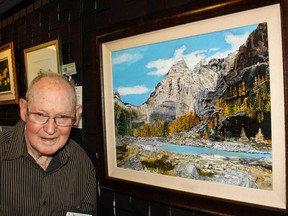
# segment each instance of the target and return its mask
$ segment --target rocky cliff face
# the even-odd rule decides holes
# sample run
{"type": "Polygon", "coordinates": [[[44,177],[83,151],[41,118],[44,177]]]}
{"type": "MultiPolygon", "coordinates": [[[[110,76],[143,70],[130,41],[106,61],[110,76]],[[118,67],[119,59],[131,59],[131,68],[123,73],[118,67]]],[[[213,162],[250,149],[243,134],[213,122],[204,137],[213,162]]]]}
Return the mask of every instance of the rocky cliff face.
{"type": "Polygon", "coordinates": [[[203,110],[203,99],[207,98],[208,93],[216,90],[219,78],[223,77],[223,73],[228,72],[224,70],[230,66],[228,65],[225,58],[220,60],[215,60],[208,63],[202,61],[192,70],[188,68],[185,61],[181,60],[175,63],[160,83],[156,87],[146,102],[140,106],[140,109],[144,111],[148,117],[148,121],[153,123],[158,119],[165,122],[169,122],[174,119],[191,111],[199,115],[203,110]],[[218,61],[216,66],[214,63],[218,61]]]}
{"type": "MultiPolygon", "coordinates": [[[[267,35],[267,25],[264,23],[258,26],[247,39],[246,43],[239,48],[238,52],[229,54],[226,58],[218,59],[213,59],[208,62],[202,61],[197,64],[193,69],[189,68],[184,60],[180,60],[173,65],[161,82],[159,82],[150,96],[143,104],[137,107],[121,103],[120,97],[115,97],[115,102],[123,108],[127,110],[131,109],[138,114],[134,116],[133,121],[140,125],[146,122],[153,124],[158,120],[168,123],[180,116],[186,114],[191,111],[200,117],[205,117],[207,124],[211,118],[215,117],[223,108],[215,107],[216,102],[220,100],[232,103],[240,98],[243,102],[245,98],[252,99],[256,92],[252,90],[255,86],[255,79],[259,79],[260,76],[269,76],[268,40],[267,35]],[[239,85],[246,89],[240,94],[239,85]],[[230,91],[234,91],[233,95],[230,91]]],[[[223,127],[228,124],[229,118],[221,121],[219,127],[223,127]]]]}

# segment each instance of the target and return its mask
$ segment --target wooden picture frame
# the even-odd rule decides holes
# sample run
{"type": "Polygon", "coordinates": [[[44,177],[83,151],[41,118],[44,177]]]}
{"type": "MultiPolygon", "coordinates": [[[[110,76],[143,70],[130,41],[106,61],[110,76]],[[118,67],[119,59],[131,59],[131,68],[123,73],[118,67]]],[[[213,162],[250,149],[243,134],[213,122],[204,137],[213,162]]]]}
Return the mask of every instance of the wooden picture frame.
{"type": "Polygon", "coordinates": [[[15,62],[14,47],[13,42],[12,42],[0,47],[0,105],[7,104],[18,104],[19,97],[18,92],[18,86],[17,79],[15,62]]]}
{"type": "MultiPolygon", "coordinates": [[[[100,171],[100,187],[117,191],[128,195],[163,203],[168,205],[181,207],[207,213],[222,214],[282,214],[287,212],[287,179],[286,175],[287,163],[286,142],[287,96],[285,91],[287,66],[285,56],[288,46],[284,39],[287,34],[287,10],[288,4],[284,1],[253,1],[253,5],[246,0],[239,1],[211,1],[204,2],[164,13],[158,16],[147,17],[115,27],[96,32],[95,37],[96,45],[95,68],[100,75],[101,95],[101,107],[94,112],[102,112],[103,122],[103,144],[98,145],[98,167],[100,171]],[[256,24],[258,30],[267,24],[269,52],[269,85],[271,89],[271,98],[269,98],[271,118],[269,128],[271,132],[271,141],[265,141],[266,145],[272,142],[271,153],[272,166],[271,171],[272,186],[268,189],[257,189],[243,186],[226,184],[197,179],[181,178],[151,171],[147,164],[153,162],[163,163],[159,148],[151,161],[151,154],[147,157],[146,152],[157,147],[160,139],[155,139],[148,143],[146,139],[142,140],[145,150],[137,152],[140,159],[132,163],[141,162],[145,170],[132,169],[120,165],[116,157],[131,156],[135,148],[131,148],[131,142],[127,139],[122,142],[118,141],[127,135],[119,136],[119,129],[115,122],[119,115],[114,107],[128,110],[131,104],[121,100],[121,93],[115,94],[116,84],[117,79],[125,79],[126,84],[132,80],[131,74],[119,76],[114,75],[116,66],[114,61],[118,52],[129,50],[143,50],[150,46],[184,38],[202,35],[209,35],[214,33],[256,24]]],[[[243,46],[239,46],[237,52],[238,57],[233,64],[235,70],[239,63],[242,51],[253,43],[251,33],[243,46]]],[[[226,74],[220,80],[230,83],[231,77],[235,78],[239,75],[226,74]]],[[[138,144],[142,138],[137,130],[136,137],[133,142],[138,144]]],[[[164,159],[169,164],[175,164],[175,153],[172,158],[164,159]]],[[[160,82],[150,93],[150,97],[159,94],[156,90],[160,82]]],[[[249,135],[249,139],[258,142],[255,138],[249,135]]],[[[140,105],[149,103],[150,98],[145,101],[140,105]]],[[[249,47],[251,56],[254,48],[249,47]]],[[[169,52],[163,48],[157,51],[169,52]]],[[[116,59],[122,61],[124,57],[129,58],[127,55],[121,58],[116,59]]],[[[134,67],[135,73],[141,69],[134,67]]],[[[179,142],[187,142],[187,137],[179,142]]],[[[207,171],[200,170],[202,176],[207,171]]],[[[212,137],[211,129],[207,136],[212,137]]],[[[237,129],[240,139],[241,130],[237,129]]],[[[265,177],[261,173],[257,178],[265,177]]],[[[208,160],[214,162],[209,155],[208,160]]],[[[197,65],[207,65],[202,62],[197,65]]],[[[207,103],[208,95],[207,93],[205,100],[207,103]]],[[[135,55],[133,61],[139,57],[135,55]]],[[[133,87],[131,91],[138,91],[133,87]]],[[[239,88],[236,93],[239,97],[239,88]]],[[[261,78],[256,76],[256,80],[261,78]]],[[[263,63],[258,62],[254,65],[263,63]]],[[[215,100],[211,97],[211,101],[215,100]]]]}
{"type": "Polygon", "coordinates": [[[25,49],[24,50],[24,56],[26,75],[27,82],[27,86],[29,86],[30,82],[39,74],[45,72],[50,72],[61,73],[61,61],[59,49],[59,41],[57,40],[53,40],[48,42],[25,49]]]}

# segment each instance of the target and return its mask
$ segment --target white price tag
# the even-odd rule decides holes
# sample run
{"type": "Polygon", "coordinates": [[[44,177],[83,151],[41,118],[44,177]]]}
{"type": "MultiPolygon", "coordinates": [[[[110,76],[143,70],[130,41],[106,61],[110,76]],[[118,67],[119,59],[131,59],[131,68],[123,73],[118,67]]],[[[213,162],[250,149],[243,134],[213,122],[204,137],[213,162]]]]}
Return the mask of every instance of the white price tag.
{"type": "MultiPolygon", "coordinates": [[[[77,102],[78,104],[82,105],[82,86],[76,86],[75,89],[76,90],[77,102]]],[[[82,129],[82,116],[81,114],[79,122],[77,126],[77,128],[82,129]]]]}
{"type": "Polygon", "coordinates": [[[91,214],[87,214],[72,212],[68,212],[67,211],[66,216],[93,216],[91,214]]]}

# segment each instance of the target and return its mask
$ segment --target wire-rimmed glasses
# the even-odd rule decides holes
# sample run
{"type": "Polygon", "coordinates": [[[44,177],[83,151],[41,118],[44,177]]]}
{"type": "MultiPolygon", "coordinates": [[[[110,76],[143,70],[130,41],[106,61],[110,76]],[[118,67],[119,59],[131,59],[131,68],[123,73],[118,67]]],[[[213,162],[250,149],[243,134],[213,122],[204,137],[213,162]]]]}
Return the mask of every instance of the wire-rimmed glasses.
{"type": "Polygon", "coordinates": [[[50,116],[46,114],[39,112],[29,112],[27,108],[27,114],[29,121],[30,121],[37,124],[43,125],[47,123],[49,119],[54,119],[54,121],[57,126],[64,127],[71,127],[75,122],[75,117],[64,115],[50,116]]]}

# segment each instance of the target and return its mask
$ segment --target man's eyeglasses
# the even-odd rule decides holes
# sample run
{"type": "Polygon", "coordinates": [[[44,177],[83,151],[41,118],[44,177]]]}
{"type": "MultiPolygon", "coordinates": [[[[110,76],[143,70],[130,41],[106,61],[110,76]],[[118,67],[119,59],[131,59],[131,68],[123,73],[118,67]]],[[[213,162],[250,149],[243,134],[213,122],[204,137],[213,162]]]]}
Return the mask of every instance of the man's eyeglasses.
{"type": "Polygon", "coordinates": [[[71,127],[75,122],[75,117],[67,116],[65,115],[51,116],[38,112],[29,112],[27,108],[27,114],[29,121],[42,125],[46,124],[51,117],[52,120],[53,118],[56,125],[62,127],[71,127]]]}

